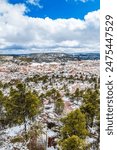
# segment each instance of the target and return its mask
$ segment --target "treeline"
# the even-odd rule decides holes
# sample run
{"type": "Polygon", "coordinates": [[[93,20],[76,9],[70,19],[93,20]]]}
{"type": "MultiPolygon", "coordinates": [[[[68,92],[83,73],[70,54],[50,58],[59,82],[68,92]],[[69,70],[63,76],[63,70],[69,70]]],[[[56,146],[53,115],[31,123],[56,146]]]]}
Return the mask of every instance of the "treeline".
{"type": "Polygon", "coordinates": [[[27,77],[25,81],[28,82],[33,82],[38,83],[40,81],[48,81],[50,79],[58,79],[63,80],[63,79],[67,80],[71,82],[74,82],[76,80],[80,80],[84,82],[84,81],[88,81],[90,83],[98,83],[99,85],[100,81],[100,78],[96,75],[90,75],[92,76],[88,75],[84,75],[86,74],[79,72],[81,73],[74,75],[76,76],[70,75],[67,77],[63,75],[64,73],[65,72],[60,72],[59,76],[57,73],[56,75],[52,74],[51,76],[46,75],[40,76],[42,75],[35,75],[32,77],[27,77]]]}

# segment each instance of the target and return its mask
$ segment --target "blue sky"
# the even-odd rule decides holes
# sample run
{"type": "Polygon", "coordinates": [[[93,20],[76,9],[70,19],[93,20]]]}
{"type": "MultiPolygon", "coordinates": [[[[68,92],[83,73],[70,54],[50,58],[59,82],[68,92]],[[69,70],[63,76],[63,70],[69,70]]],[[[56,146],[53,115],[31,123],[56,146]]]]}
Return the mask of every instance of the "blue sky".
{"type": "Polygon", "coordinates": [[[0,54],[25,53],[52,52],[92,52],[99,51],[99,35],[100,25],[99,20],[100,4],[100,0],[0,0],[0,54]]]}
{"type": "Polygon", "coordinates": [[[78,0],[39,0],[32,0],[30,1],[34,1],[35,4],[34,4],[29,1],[29,2],[25,0],[9,0],[10,3],[14,4],[21,3],[25,3],[26,5],[30,11],[29,11],[25,14],[32,17],[38,17],[43,18],[48,17],[53,19],[62,18],[75,18],[84,19],[84,17],[87,13],[92,11],[97,10],[100,8],[100,1],[98,0],[88,0],[85,2],[78,0]]]}

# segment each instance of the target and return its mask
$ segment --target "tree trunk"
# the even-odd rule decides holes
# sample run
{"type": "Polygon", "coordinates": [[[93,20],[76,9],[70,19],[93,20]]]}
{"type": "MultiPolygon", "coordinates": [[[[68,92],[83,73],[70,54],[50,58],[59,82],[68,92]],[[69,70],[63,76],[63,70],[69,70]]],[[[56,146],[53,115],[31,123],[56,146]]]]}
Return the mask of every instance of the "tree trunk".
{"type": "Polygon", "coordinates": [[[27,130],[26,119],[24,117],[24,128],[26,141],[27,141],[28,137],[27,136],[27,130]]]}

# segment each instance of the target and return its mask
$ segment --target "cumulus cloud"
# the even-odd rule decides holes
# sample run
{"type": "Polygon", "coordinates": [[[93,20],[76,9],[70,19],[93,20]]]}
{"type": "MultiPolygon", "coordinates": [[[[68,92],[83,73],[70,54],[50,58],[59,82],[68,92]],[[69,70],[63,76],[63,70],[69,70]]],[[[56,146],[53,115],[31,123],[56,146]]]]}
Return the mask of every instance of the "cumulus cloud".
{"type": "Polygon", "coordinates": [[[27,10],[26,6],[23,4],[14,4],[16,5],[10,4],[5,0],[1,0],[0,9],[0,53],[12,53],[10,52],[19,53],[42,52],[49,51],[66,52],[70,52],[72,51],[76,52],[83,51],[99,51],[99,27],[100,29],[99,20],[99,10],[92,12],[88,13],[84,18],[84,20],[77,19],[73,18],[65,19],[59,19],[53,20],[50,18],[34,18],[26,16],[25,13],[27,10]]]}

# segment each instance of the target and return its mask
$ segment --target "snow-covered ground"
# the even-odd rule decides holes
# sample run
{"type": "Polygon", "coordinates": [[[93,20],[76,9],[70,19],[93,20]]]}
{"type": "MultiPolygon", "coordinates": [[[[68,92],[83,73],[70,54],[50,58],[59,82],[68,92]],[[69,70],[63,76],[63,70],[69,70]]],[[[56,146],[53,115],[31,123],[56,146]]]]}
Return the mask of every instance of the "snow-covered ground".
{"type": "Polygon", "coordinates": [[[8,136],[12,137],[17,135],[23,131],[24,129],[24,125],[20,125],[22,126],[17,126],[10,128],[6,129],[6,131],[5,131],[7,135],[8,136]]]}
{"type": "MultiPolygon", "coordinates": [[[[26,77],[32,77],[32,78],[36,75],[41,75],[42,77],[47,74],[47,81],[43,83],[43,81],[39,81],[35,82],[29,81],[27,84],[32,91],[35,90],[39,95],[43,93],[44,95],[48,91],[54,88],[55,89],[60,93],[65,105],[64,110],[62,116],[55,113],[54,102],[49,103],[50,98],[46,97],[43,103],[44,107],[43,111],[41,115],[37,116],[35,120],[42,123],[43,123],[46,127],[48,122],[50,122],[54,123],[59,126],[59,124],[58,120],[65,115],[73,110],[74,110],[78,108],[82,105],[82,102],[79,98],[78,102],[74,97],[73,101],[71,101],[70,97],[65,96],[68,90],[70,94],[73,94],[78,87],[80,90],[84,90],[88,88],[92,88],[94,87],[94,83],[89,83],[89,81],[84,81],[76,79],[82,74],[85,78],[87,74],[90,79],[92,74],[93,76],[95,73],[97,77],[99,74],[99,67],[97,62],[86,61],[82,61],[80,62],[66,62],[64,66],[61,65],[61,63],[35,63],[24,65],[18,65],[14,63],[8,64],[0,65],[1,72],[0,73],[0,80],[4,81],[4,83],[8,82],[12,79],[18,79],[25,82],[26,77]],[[12,72],[13,69],[17,71],[12,72]],[[71,75],[73,78],[69,79],[71,75]]],[[[21,126],[15,126],[11,128],[4,130],[5,133],[1,136],[4,140],[4,147],[0,147],[0,150],[13,150],[13,149],[13,144],[11,144],[9,139],[21,134],[24,130],[24,125],[19,125],[21,126]]],[[[54,132],[53,129],[48,129],[44,127],[43,130],[46,133],[42,136],[44,140],[49,137],[56,137],[58,132],[54,132]]],[[[26,146],[22,147],[22,143],[16,143],[14,146],[19,147],[20,147],[20,150],[26,150],[26,146]]],[[[4,95],[8,95],[9,93],[9,88],[4,89],[2,88],[4,95]]],[[[96,139],[93,138],[88,138],[87,141],[91,143],[96,139]]],[[[49,147],[51,148],[47,148],[47,150],[58,150],[53,148],[55,147],[49,147]]],[[[28,129],[30,127],[29,123],[28,125],[28,129]]]]}

